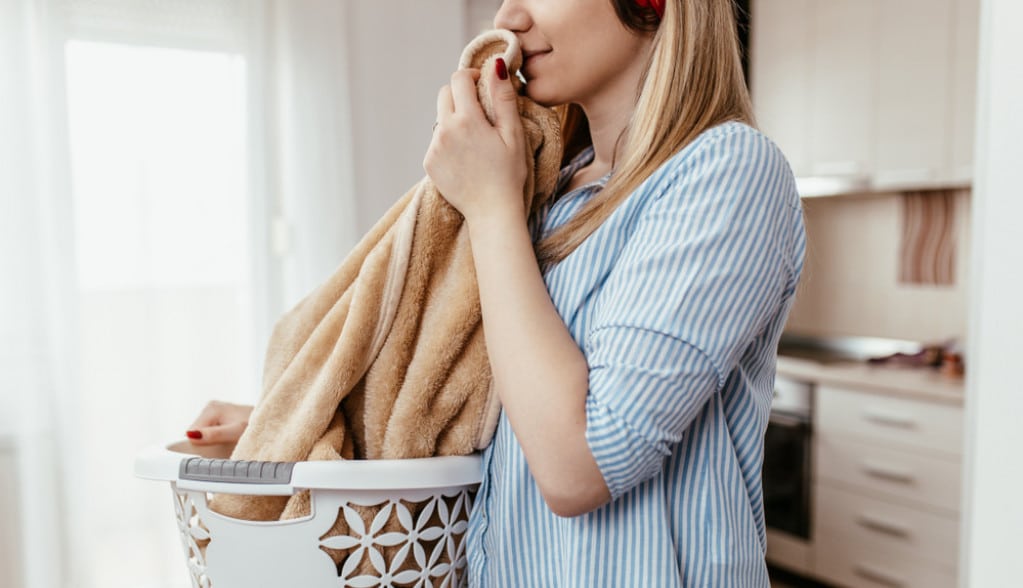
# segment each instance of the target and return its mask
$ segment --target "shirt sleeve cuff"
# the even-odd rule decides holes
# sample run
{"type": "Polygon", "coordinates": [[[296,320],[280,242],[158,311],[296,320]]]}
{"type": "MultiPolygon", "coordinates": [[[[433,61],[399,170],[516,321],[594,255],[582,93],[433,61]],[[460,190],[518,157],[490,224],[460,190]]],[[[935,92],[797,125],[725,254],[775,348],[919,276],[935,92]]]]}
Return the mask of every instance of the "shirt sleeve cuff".
{"type": "Polygon", "coordinates": [[[588,395],[586,402],[587,425],[586,436],[587,442],[610,493],[612,500],[616,500],[639,482],[652,477],[661,469],[664,460],[670,453],[663,444],[653,443],[632,429],[592,395],[588,395]]]}
{"type": "Polygon", "coordinates": [[[718,370],[703,352],[683,341],[644,331],[634,331],[628,339],[635,345],[617,345],[618,352],[613,363],[607,363],[599,347],[593,355],[594,365],[600,369],[591,369],[590,390],[586,399],[586,437],[587,443],[613,499],[617,498],[662,471],[665,461],[692,423],[705,408],[709,399],[722,384],[718,370]]]}

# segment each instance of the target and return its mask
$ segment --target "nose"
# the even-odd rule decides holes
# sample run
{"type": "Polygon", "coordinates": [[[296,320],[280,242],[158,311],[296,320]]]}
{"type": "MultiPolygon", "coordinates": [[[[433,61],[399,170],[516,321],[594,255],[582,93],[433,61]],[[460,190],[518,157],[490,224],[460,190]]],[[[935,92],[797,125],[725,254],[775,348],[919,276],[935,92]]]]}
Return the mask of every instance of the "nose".
{"type": "Polygon", "coordinates": [[[531,20],[528,11],[521,0],[504,0],[494,18],[494,27],[509,30],[515,32],[522,32],[528,29],[531,25],[531,20]]]}

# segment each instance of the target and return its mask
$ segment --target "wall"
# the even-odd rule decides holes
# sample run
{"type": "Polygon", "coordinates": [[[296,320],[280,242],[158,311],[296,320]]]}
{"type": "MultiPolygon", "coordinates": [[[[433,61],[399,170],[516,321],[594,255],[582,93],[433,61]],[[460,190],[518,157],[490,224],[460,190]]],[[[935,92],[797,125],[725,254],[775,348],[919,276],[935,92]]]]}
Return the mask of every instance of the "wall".
{"type": "Polygon", "coordinates": [[[0,588],[14,588],[21,585],[19,534],[19,490],[16,476],[17,464],[14,442],[0,432],[0,497],[4,497],[0,502],[0,588]]]}
{"type": "Polygon", "coordinates": [[[502,4],[502,0],[465,0],[467,17],[466,22],[466,39],[470,39],[485,30],[492,28],[494,17],[502,4]]]}
{"type": "Polygon", "coordinates": [[[349,70],[352,76],[350,98],[354,153],[355,193],[357,197],[356,226],[358,235],[363,234],[415,183],[425,175],[422,165],[436,115],[436,95],[457,67],[467,34],[465,0],[403,0],[395,2],[353,2],[348,5],[349,70]]]}
{"type": "Polygon", "coordinates": [[[273,0],[268,18],[270,51],[266,57],[269,74],[266,91],[257,92],[278,119],[270,126],[266,138],[277,159],[267,162],[273,188],[280,193],[278,217],[270,243],[274,253],[281,256],[281,277],[269,275],[268,282],[282,284],[281,302],[270,302],[272,315],[291,307],[332,273],[356,244],[397,200],[425,175],[422,165],[436,115],[436,95],[441,86],[448,82],[467,39],[478,31],[482,15],[492,11],[491,0],[395,0],[391,1],[273,0]]]}
{"type": "Polygon", "coordinates": [[[436,96],[440,88],[448,82],[466,43],[479,33],[491,27],[494,15],[501,4],[500,0],[401,0],[394,2],[353,2],[348,5],[349,64],[352,80],[350,100],[354,151],[354,175],[356,199],[356,233],[362,235],[415,183],[425,176],[422,165],[436,115],[436,96]]]}
{"type": "Polygon", "coordinates": [[[969,265],[969,195],[966,191],[955,194],[956,223],[955,284],[950,286],[913,286],[898,283],[898,271],[902,231],[900,199],[898,194],[806,199],[804,203],[808,237],[808,257],[803,279],[787,327],[789,331],[812,335],[852,335],[885,337],[925,342],[941,342],[953,338],[965,340],[969,265]]]}

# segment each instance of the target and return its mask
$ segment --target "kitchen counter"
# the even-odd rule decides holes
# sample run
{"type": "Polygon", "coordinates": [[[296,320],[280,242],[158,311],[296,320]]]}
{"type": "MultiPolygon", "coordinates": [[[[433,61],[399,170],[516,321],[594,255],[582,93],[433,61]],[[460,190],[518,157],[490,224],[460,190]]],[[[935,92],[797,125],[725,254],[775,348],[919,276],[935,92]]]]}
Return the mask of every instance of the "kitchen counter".
{"type": "Polygon", "coordinates": [[[821,363],[801,358],[779,355],[777,363],[777,375],[824,384],[833,384],[854,386],[859,389],[885,394],[933,401],[962,406],[965,387],[963,378],[955,378],[942,375],[935,368],[873,365],[860,362],[821,363]]]}

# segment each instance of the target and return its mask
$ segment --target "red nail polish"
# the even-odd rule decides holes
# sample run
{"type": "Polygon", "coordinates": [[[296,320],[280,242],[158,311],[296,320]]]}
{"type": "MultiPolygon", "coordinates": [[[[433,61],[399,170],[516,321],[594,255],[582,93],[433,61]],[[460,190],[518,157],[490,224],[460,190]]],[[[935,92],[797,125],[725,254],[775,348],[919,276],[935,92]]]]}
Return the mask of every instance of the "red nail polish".
{"type": "Polygon", "coordinates": [[[503,58],[496,58],[496,72],[498,76],[501,80],[508,80],[508,73],[506,64],[503,58]]]}
{"type": "Polygon", "coordinates": [[[202,439],[203,436],[200,430],[191,430],[186,432],[187,437],[190,439],[198,440],[202,439]]]}

